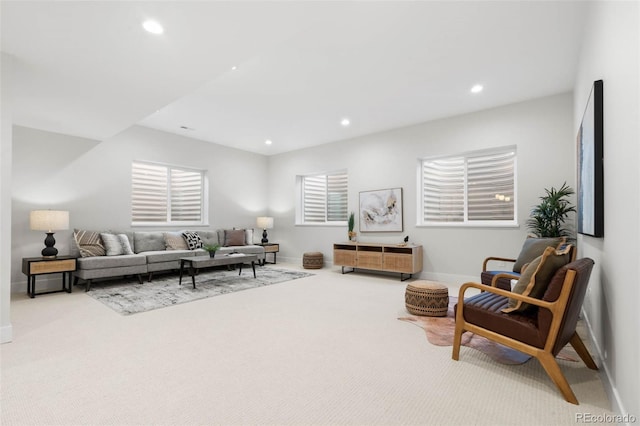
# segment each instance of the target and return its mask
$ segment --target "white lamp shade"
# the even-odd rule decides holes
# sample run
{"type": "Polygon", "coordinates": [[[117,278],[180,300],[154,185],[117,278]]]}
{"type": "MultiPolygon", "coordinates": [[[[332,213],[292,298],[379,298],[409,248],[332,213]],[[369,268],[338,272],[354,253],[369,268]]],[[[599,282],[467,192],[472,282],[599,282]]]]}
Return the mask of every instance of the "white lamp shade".
{"type": "Polygon", "coordinates": [[[30,226],[31,230],[47,231],[50,232],[58,230],[65,230],[69,229],[69,211],[43,210],[36,210],[30,212],[30,226]]]}
{"type": "Polygon", "coordinates": [[[257,220],[257,226],[258,228],[267,229],[272,229],[274,224],[274,220],[273,217],[258,217],[257,220]]]}

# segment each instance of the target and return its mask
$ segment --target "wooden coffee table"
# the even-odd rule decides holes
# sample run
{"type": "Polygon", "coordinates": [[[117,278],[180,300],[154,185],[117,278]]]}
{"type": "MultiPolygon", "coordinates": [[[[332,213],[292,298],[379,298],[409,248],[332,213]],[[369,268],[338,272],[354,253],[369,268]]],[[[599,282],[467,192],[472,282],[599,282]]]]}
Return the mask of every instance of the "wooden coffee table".
{"type": "Polygon", "coordinates": [[[227,265],[240,265],[239,270],[239,276],[242,272],[242,267],[244,263],[251,263],[253,271],[254,278],[256,278],[255,263],[257,259],[257,255],[247,254],[230,254],[226,255],[219,255],[213,258],[209,256],[204,256],[186,257],[180,259],[180,274],[179,285],[181,285],[184,270],[186,265],[189,269],[194,290],[196,288],[195,279],[195,272],[199,269],[209,267],[227,265]]]}

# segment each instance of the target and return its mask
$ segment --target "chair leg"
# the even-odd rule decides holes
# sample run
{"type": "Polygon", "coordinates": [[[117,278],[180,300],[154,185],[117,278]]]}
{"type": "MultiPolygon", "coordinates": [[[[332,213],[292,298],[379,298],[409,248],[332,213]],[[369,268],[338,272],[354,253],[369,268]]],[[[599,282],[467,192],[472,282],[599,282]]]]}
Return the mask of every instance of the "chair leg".
{"type": "Polygon", "coordinates": [[[86,292],[90,291],[91,287],[91,279],[87,279],[89,280],[86,280],[86,287],[85,292],[86,292]]]}
{"type": "MultiPolygon", "coordinates": [[[[459,360],[459,355],[461,343],[462,335],[464,331],[463,328],[462,321],[456,320],[454,336],[453,340],[452,357],[453,360],[459,360]]],[[[460,305],[458,309],[461,309],[460,305]]]]}
{"type": "Polygon", "coordinates": [[[579,405],[578,401],[570,386],[560,368],[554,356],[547,352],[542,352],[537,357],[543,367],[551,379],[561,392],[567,402],[574,404],[579,405]]]}
{"type": "Polygon", "coordinates": [[[586,365],[589,368],[593,370],[598,370],[598,368],[583,342],[575,331],[572,337],[571,336],[570,342],[571,346],[575,349],[577,353],[586,365]]]}

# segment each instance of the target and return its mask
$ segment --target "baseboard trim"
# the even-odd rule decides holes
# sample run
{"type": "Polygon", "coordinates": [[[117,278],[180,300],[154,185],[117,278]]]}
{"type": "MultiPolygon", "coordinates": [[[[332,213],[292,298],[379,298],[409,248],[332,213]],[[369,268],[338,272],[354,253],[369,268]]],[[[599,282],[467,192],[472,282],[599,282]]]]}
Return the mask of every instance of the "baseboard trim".
{"type": "MultiPolygon", "coordinates": [[[[584,307],[581,312],[586,326],[589,339],[592,344],[597,356],[600,361],[599,370],[599,375],[608,398],[612,406],[612,411],[621,416],[628,416],[629,414],[624,407],[617,389],[614,384],[611,373],[607,365],[604,361],[603,351],[599,343],[595,337],[591,323],[584,307]]],[[[630,421],[626,421],[625,425],[631,426],[630,421]]]]}

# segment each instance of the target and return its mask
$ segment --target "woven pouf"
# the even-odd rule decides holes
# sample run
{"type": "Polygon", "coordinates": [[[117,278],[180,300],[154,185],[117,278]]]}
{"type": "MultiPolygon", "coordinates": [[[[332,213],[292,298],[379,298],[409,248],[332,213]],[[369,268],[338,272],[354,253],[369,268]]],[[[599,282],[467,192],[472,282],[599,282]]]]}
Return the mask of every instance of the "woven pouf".
{"type": "Polygon", "coordinates": [[[425,316],[433,316],[438,317],[447,315],[449,299],[448,294],[448,288],[444,285],[436,282],[420,280],[409,283],[406,288],[405,297],[406,308],[411,314],[425,316]]]}
{"type": "Polygon", "coordinates": [[[323,254],[320,252],[310,252],[308,253],[304,253],[303,258],[303,268],[308,269],[321,269],[323,266],[323,254]]]}

